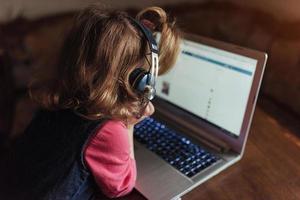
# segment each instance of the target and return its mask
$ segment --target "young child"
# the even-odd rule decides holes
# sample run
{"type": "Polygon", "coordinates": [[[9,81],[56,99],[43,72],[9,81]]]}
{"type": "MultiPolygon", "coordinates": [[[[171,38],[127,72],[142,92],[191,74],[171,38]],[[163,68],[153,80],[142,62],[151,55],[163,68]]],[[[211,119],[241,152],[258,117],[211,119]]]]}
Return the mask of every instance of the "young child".
{"type": "Polygon", "coordinates": [[[145,34],[142,30],[143,26],[151,35],[161,31],[160,41],[158,46],[159,64],[159,75],[167,72],[175,62],[179,49],[180,35],[173,21],[168,18],[164,10],[158,7],[150,7],[139,12],[135,20],[126,13],[117,11],[105,11],[96,6],[85,9],[78,15],[72,28],[64,43],[56,70],[51,75],[47,74],[51,78],[35,81],[31,86],[31,96],[40,104],[43,109],[37,113],[22,137],[15,146],[16,185],[14,189],[19,193],[20,199],[52,199],[73,200],[98,199],[100,191],[108,197],[118,197],[128,194],[134,187],[137,174],[133,146],[133,126],[154,112],[154,107],[145,94],[134,87],[131,79],[137,68],[143,74],[148,73],[153,64],[150,55],[149,42],[145,34]]]}

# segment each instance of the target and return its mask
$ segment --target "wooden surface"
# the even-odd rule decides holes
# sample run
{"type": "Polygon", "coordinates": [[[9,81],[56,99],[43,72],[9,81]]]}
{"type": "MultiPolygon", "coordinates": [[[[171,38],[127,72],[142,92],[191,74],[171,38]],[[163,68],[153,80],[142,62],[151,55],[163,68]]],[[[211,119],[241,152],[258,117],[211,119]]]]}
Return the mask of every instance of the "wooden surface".
{"type": "MultiPolygon", "coordinates": [[[[244,156],[241,161],[228,168],[216,176],[207,181],[181,198],[184,200],[272,200],[300,200],[300,139],[281,125],[273,118],[257,106],[244,156]]],[[[119,199],[144,199],[135,189],[130,195],[119,199]]]]}

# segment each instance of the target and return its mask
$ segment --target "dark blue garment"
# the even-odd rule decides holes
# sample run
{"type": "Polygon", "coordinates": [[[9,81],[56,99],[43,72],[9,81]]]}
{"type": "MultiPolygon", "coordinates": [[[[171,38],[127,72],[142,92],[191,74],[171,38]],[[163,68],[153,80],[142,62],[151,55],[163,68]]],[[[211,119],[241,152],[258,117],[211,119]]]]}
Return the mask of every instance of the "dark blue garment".
{"type": "Polygon", "coordinates": [[[48,193],[47,194],[43,199],[48,200],[94,200],[98,199],[97,196],[96,186],[89,171],[83,167],[82,163],[76,161],[73,165],[68,175],[61,184],[59,184],[53,188],[53,190],[48,193]]]}
{"type": "Polygon", "coordinates": [[[11,170],[16,176],[9,177],[11,181],[11,190],[5,199],[11,199],[16,200],[20,199],[37,200],[90,200],[97,199],[98,194],[101,196],[92,176],[85,165],[83,156],[85,146],[97,128],[102,124],[103,120],[94,121],[85,119],[69,110],[63,110],[59,111],[42,111],[38,112],[28,127],[23,135],[16,143],[11,151],[12,165],[11,170]]]}

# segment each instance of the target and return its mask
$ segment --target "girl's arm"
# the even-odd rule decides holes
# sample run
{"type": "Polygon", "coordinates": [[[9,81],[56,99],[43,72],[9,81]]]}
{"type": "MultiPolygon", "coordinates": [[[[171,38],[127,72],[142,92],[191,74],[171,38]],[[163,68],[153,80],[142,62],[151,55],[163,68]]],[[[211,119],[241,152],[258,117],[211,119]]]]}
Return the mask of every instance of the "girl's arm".
{"type": "Polygon", "coordinates": [[[136,164],[134,159],[131,155],[133,151],[131,150],[132,146],[128,137],[128,130],[126,126],[120,121],[109,120],[105,123],[91,139],[86,147],[84,156],[86,164],[94,178],[94,179],[102,193],[111,198],[118,197],[128,194],[133,188],[135,184],[136,178],[136,164]]]}
{"type": "Polygon", "coordinates": [[[146,107],[142,116],[142,117],[134,119],[131,120],[129,125],[127,125],[128,133],[129,142],[130,146],[130,155],[134,160],[134,148],[133,135],[134,125],[138,123],[144,119],[145,118],[153,114],[155,110],[153,104],[149,101],[146,107]]]}
{"type": "Polygon", "coordinates": [[[105,123],[91,139],[88,144],[85,150],[85,161],[101,191],[107,196],[111,198],[118,197],[128,194],[134,187],[136,179],[136,164],[134,158],[134,153],[133,130],[134,125],[153,113],[154,109],[152,103],[149,103],[143,115],[140,119],[133,119],[130,124],[126,125],[120,121],[111,120],[105,123]]]}
{"type": "Polygon", "coordinates": [[[128,127],[128,134],[130,149],[130,156],[133,160],[134,158],[134,149],[133,134],[134,126],[132,125],[128,127]]]}

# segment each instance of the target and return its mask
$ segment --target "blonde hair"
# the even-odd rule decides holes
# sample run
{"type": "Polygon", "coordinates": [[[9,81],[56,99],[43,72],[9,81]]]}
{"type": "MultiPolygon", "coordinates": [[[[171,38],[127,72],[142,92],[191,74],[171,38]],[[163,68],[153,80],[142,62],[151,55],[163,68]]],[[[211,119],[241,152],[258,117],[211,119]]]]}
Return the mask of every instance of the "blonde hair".
{"type": "Polygon", "coordinates": [[[153,23],[153,29],[154,35],[157,31],[161,33],[161,36],[159,46],[159,64],[160,68],[159,71],[159,75],[164,74],[170,70],[173,65],[174,65],[179,52],[179,46],[181,38],[180,32],[175,25],[175,20],[170,20],[166,13],[162,8],[158,7],[150,7],[143,10],[138,13],[136,18],[141,21],[145,19],[153,23]]]}
{"type": "MultiPolygon", "coordinates": [[[[132,23],[127,13],[119,11],[105,11],[95,5],[87,8],[80,12],[75,21],[71,30],[67,36],[64,43],[57,66],[56,73],[51,78],[47,80],[39,78],[33,81],[30,87],[30,91],[31,97],[39,103],[44,108],[52,110],[65,109],[71,109],[82,116],[89,119],[110,118],[125,120],[131,117],[135,117],[141,110],[141,96],[135,93],[129,83],[129,76],[132,71],[142,63],[145,63],[145,56],[148,50],[147,42],[142,33],[132,23]]],[[[145,9],[138,13],[136,19],[148,27],[154,32],[161,32],[161,39],[159,45],[159,52],[160,74],[167,72],[175,62],[179,48],[180,35],[174,21],[170,21],[164,10],[158,7],[151,7],[145,9]]]]}

